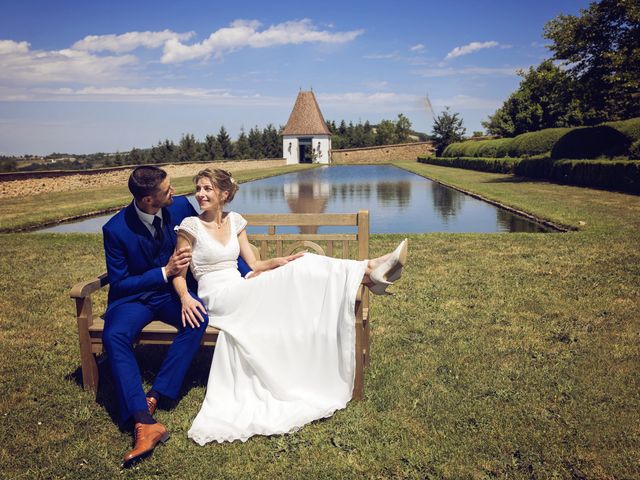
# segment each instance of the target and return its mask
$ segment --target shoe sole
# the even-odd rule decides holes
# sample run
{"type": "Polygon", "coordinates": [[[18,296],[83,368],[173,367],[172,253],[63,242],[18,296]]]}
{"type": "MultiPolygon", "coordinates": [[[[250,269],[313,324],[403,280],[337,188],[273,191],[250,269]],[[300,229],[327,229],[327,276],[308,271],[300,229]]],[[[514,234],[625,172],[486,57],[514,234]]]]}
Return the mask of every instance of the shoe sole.
{"type": "Polygon", "coordinates": [[[386,273],[383,278],[387,281],[392,283],[398,280],[401,276],[402,268],[406,265],[408,250],[408,239],[405,238],[402,243],[400,252],[398,262],[391,267],[386,273]]]}

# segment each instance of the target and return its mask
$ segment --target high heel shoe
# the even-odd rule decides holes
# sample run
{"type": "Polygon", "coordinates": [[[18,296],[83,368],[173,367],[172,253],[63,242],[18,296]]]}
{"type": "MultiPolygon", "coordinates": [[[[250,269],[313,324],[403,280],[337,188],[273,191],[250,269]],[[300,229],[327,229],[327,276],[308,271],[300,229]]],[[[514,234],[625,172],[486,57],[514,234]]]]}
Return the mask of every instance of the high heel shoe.
{"type": "Polygon", "coordinates": [[[402,269],[406,263],[408,247],[408,239],[405,238],[386,260],[372,271],[369,276],[373,285],[369,287],[370,291],[375,294],[382,295],[389,294],[385,289],[391,285],[401,277],[402,269]]]}

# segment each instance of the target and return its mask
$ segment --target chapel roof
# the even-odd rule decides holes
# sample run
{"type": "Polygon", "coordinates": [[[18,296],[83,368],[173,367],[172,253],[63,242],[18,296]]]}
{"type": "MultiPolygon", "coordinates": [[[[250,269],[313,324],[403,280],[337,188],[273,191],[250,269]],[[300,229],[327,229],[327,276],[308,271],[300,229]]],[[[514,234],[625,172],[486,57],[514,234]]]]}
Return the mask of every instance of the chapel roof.
{"type": "Polygon", "coordinates": [[[313,91],[300,91],[297,98],[287,123],[283,131],[283,135],[329,135],[331,134],[326,124],[315,97],[313,91]]]}

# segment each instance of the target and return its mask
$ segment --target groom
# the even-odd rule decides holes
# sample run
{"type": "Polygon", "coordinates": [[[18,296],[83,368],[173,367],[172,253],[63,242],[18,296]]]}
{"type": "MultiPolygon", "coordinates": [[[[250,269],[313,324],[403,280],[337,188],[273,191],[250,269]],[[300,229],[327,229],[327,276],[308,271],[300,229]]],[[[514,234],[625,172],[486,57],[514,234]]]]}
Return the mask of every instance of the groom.
{"type": "MultiPolygon", "coordinates": [[[[123,466],[127,467],[152,453],[157,444],[168,439],[169,435],[165,426],[155,421],[153,417],[161,396],[176,399],[188,368],[199,346],[209,321],[204,306],[194,326],[183,326],[181,302],[172,287],[170,279],[190,264],[191,252],[188,247],[175,252],[176,240],[174,229],[185,217],[198,215],[186,197],[174,197],[174,190],[165,171],[155,166],[141,166],[133,170],[128,181],[129,188],[134,198],[131,204],[120,211],[103,226],[105,256],[110,286],[103,338],[103,342],[116,387],[122,423],[132,418],[135,425],[135,447],[125,454],[123,466]],[[155,318],[177,327],[178,332],[156,377],[151,389],[145,394],[132,345],[142,329],[155,318]]],[[[189,292],[196,299],[197,286],[189,273],[187,280],[189,292]]]]}

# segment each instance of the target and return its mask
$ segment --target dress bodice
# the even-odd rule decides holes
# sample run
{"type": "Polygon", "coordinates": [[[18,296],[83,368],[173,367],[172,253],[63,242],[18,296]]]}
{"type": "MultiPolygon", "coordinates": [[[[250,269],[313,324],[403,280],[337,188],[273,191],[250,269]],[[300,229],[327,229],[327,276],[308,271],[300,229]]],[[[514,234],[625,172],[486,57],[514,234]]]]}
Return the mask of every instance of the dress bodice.
{"type": "Polygon", "coordinates": [[[198,282],[205,274],[227,270],[237,270],[237,259],[240,253],[238,235],[247,225],[246,220],[236,212],[229,212],[226,217],[230,227],[229,238],[225,244],[212,237],[198,217],[186,217],[176,229],[177,232],[184,231],[192,237],[192,256],[190,267],[194,277],[198,282]]]}

